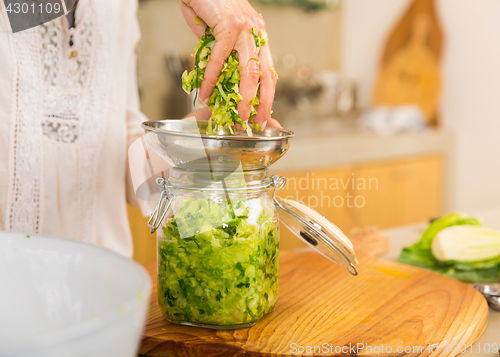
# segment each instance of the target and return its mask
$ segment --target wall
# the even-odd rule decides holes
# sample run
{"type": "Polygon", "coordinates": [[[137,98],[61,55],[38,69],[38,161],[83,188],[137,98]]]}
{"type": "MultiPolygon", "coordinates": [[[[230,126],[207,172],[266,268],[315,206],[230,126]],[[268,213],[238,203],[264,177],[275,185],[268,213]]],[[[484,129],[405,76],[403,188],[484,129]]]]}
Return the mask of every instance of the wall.
{"type": "MultiPolygon", "coordinates": [[[[438,11],[445,34],[445,52],[442,64],[444,87],[441,110],[441,119],[445,128],[454,131],[456,138],[455,154],[452,164],[449,186],[448,209],[459,210],[466,212],[481,210],[500,206],[500,141],[497,136],[500,131],[500,24],[498,20],[500,14],[500,3],[495,0],[483,0],[479,2],[472,0],[437,0],[438,11]]],[[[379,60],[381,50],[388,32],[408,4],[409,0],[345,0],[343,18],[341,54],[341,64],[342,72],[358,81],[360,85],[360,100],[363,105],[370,105],[370,94],[379,60]]]]}
{"type": "MultiPolygon", "coordinates": [[[[276,69],[282,78],[288,75],[294,75],[297,67],[301,65],[309,66],[313,70],[340,70],[340,46],[341,12],[329,10],[308,13],[296,7],[288,6],[280,6],[251,2],[256,11],[262,14],[266,22],[271,48],[277,60],[276,69]],[[296,65],[294,69],[288,69],[283,66],[282,61],[283,56],[290,53],[296,57],[296,65]]],[[[164,119],[162,104],[171,89],[172,82],[168,75],[165,56],[170,53],[177,53],[182,56],[189,56],[194,50],[197,40],[185,23],[180,10],[180,4],[178,0],[148,0],[141,2],[138,14],[143,37],[139,49],[139,71],[141,82],[141,103],[143,112],[151,119],[164,119]]]]}

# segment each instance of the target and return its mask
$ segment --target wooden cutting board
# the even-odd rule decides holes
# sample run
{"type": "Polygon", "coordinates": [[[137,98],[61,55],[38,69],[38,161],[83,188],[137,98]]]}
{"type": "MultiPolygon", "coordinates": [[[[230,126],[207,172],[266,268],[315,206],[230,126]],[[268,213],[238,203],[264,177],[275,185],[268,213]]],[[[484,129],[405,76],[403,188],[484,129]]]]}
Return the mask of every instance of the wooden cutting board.
{"type": "Polygon", "coordinates": [[[414,0],[397,24],[389,36],[383,54],[380,69],[374,88],[373,97],[373,104],[383,106],[416,105],[421,109],[427,124],[437,124],[437,113],[441,91],[440,59],[443,39],[441,28],[436,13],[434,0],[414,0]]]}
{"type": "Polygon", "coordinates": [[[156,267],[153,263],[146,266],[154,282],[149,314],[140,351],[143,356],[247,356],[291,355],[291,344],[296,343],[296,347],[332,345],[333,353],[318,353],[317,347],[315,355],[341,356],[383,356],[375,352],[383,345],[386,352],[389,345],[394,352],[382,355],[407,356],[429,356],[428,345],[438,344],[440,353],[431,356],[455,356],[456,353],[444,351],[447,343],[468,344],[475,342],[487,325],[488,306],[481,294],[467,284],[421,269],[360,254],[359,275],[355,277],[314,251],[287,251],[280,254],[280,288],[277,306],[273,313],[251,328],[238,330],[220,331],[169,324],[162,316],[156,299],[156,267]],[[355,346],[358,342],[372,347],[372,354],[367,347],[354,355],[352,348],[347,354],[334,353],[344,346],[355,346]],[[398,346],[406,347],[421,346],[423,353],[395,353],[398,346]]]}

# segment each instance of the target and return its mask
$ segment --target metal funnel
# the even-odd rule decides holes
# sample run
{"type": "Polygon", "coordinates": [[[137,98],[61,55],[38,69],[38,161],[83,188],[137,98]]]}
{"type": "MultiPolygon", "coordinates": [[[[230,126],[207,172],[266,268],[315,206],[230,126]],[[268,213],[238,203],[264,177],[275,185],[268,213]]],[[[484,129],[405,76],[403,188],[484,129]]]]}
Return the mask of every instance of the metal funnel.
{"type": "Polygon", "coordinates": [[[232,135],[209,135],[205,134],[208,122],[188,120],[161,120],[143,122],[142,126],[146,132],[146,142],[153,151],[174,167],[197,170],[222,171],[234,171],[240,164],[243,170],[254,170],[267,168],[282,157],[289,148],[289,140],[294,136],[293,132],[287,130],[267,127],[263,132],[253,132],[253,136],[247,136],[246,132],[236,132],[232,135]]]}

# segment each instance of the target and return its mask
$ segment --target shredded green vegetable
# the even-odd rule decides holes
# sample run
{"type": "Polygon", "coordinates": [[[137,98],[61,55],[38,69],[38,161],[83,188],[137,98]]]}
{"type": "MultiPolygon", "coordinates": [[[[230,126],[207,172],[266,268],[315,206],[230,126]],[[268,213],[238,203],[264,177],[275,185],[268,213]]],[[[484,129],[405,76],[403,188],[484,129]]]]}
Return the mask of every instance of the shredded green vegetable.
{"type": "Polygon", "coordinates": [[[257,48],[258,48],[265,45],[268,41],[269,40],[265,37],[261,35],[263,34],[260,32],[259,33],[259,37],[256,33],[253,27],[251,30],[253,37],[254,37],[257,48]]]}
{"type": "Polygon", "coordinates": [[[279,237],[276,213],[274,207],[267,197],[231,200],[229,205],[226,200],[187,197],[180,203],[180,209],[167,224],[158,238],[158,295],[160,308],[167,319],[174,322],[184,321],[218,325],[236,325],[257,321],[272,311],[276,304],[278,293],[278,269],[279,237]]]}
{"type": "MultiPolygon", "coordinates": [[[[227,59],[219,76],[214,89],[207,103],[212,112],[207,129],[207,134],[214,134],[214,132],[226,127],[234,134],[234,123],[238,123],[246,130],[248,135],[251,136],[252,132],[250,127],[242,121],[237,109],[237,105],[242,98],[239,92],[239,86],[241,77],[238,53],[233,49],[227,59]]],[[[195,63],[193,71],[189,72],[185,70],[182,76],[182,88],[189,94],[195,89],[200,88],[203,81],[205,70],[208,64],[213,46],[215,45],[215,38],[212,33],[211,29],[207,27],[205,34],[199,41],[194,55],[195,59],[195,63]]],[[[256,108],[260,101],[260,91],[258,85],[255,97],[252,100],[250,116],[250,123],[253,119],[256,114],[256,108]]],[[[256,42],[257,47],[263,46],[268,42],[267,38],[258,37],[253,28],[251,30],[256,42]]],[[[254,129],[260,128],[260,126],[254,124],[254,129]]],[[[258,58],[251,58],[254,60],[259,64],[258,58]]]]}

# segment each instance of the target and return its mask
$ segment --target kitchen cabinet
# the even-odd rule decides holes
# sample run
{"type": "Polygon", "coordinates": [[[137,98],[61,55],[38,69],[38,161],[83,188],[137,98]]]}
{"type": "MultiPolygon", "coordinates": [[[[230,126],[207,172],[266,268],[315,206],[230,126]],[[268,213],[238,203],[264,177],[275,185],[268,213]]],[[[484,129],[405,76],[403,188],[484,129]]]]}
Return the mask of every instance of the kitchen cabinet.
{"type": "Polygon", "coordinates": [[[130,227],[132,232],[134,252],[133,258],[140,263],[148,263],[156,261],[156,234],[151,234],[147,224],[148,218],[143,217],[141,211],[129,205],[127,205],[130,227]]]}
{"type": "Polygon", "coordinates": [[[379,189],[362,190],[355,190],[353,195],[363,195],[365,199],[365,206],[361,208],[353,208],[352,213],[352,226],[366,226],[375,225],[382,229],[424,221],[440,216],[442,212],[443,163],[441,157],[428,157],[413,160],[399,161],[355,168],[356,177],[363,179],[377,178],[379,189]]]}
{"type": "MultiPolygon", "coordinates": [[[[443,191],[443,158],[439,155],[420,157],[381,162],[352,165],[338,168],[309,169],[305,171],[285,172],[272,172],[287,177],[288,181],[284,188],[279,191],[277,196],[298,199],[314,208],[348,234],[353,227],[376,226],[381,229],[390,228],[427,220],[442,215],[443,191]]],[[[290,249],[305,246],[302,242],[281,225],[281,249],[290,249]]]]}
{"type": "MultiPolygon", "coordinates": [[[[286,177],[287,181],[283,188],[279,189],[277,193],[277,197],[296,200],[310,206],[329,219],[342,229],[351,226],[351,215],[350,208],[342,202],[348,194],[349,190],[343,183],[348,182],[352,175],[352,168],[348,167],[341,168],[321,169],[314,169],[305,171],[283,172],[272,172],[275,174],[286,177]],[[339,185],[335,186],[336,181],[339,185]]],[[[289,249],[306,246],[303,242],[292,234],[281,221],[280,226],[280,249],[289,249]]]]}
{"type": "MultiPolygon", "coordinates": [[[[383,229],[424,221],[441,215],[443,200],[443,155],[436,154],[393,160],[362,163],[335,167],[288,171],[271,170],[271,174],[278,174],[287,177],[287,184],[278,192],[277,197],[296,199],[311,206],[333,222],[347,234],[355,227],[376,226],[383,229]]],[[[141,263],[155,261],[156,247],[155,235],[149,233],[145,218],[136,209],[129,207],[130,222],[134,240],[134,258],[141,263]]],[[[282,225],[281,230],[281,249],[285,250],[305,246],[305,245],[282,225]]]]}

